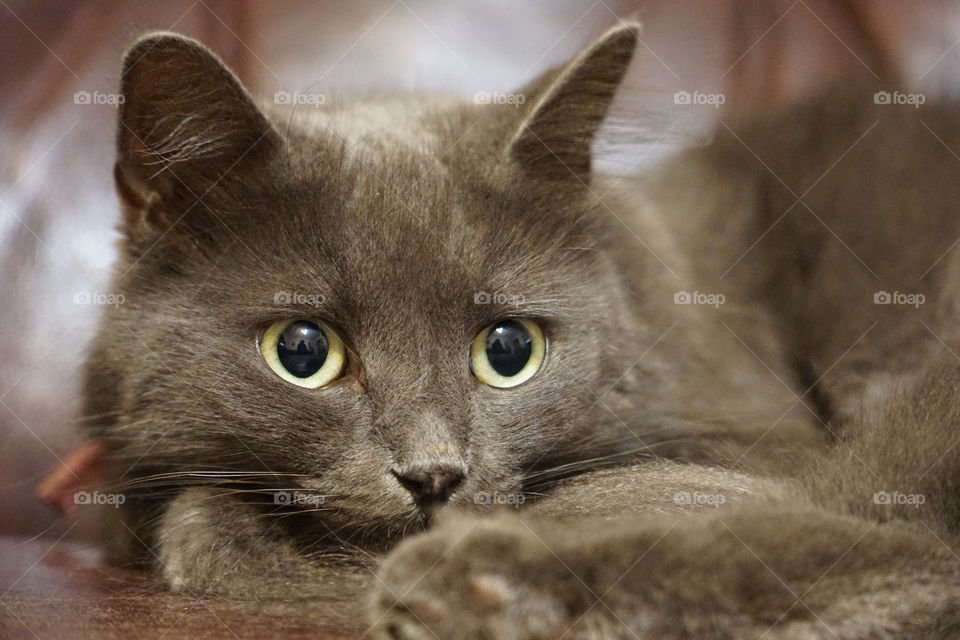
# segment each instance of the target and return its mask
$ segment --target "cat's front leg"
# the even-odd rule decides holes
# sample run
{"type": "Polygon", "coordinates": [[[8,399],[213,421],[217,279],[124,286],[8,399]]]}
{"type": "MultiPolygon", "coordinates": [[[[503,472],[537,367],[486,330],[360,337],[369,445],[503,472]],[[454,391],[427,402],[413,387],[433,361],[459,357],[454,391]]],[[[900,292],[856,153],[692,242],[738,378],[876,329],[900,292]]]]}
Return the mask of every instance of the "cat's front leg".
{"type": "Polygon", "coordinates": [[[200,597],[215,594],[227,601],[246,601],[261,615],[286,616],[342,632],[346,630],[360,631],[360,603],[373,578],[369,553],[349,556],[342,552],[335,556],[322,553],[320,546],[297,542],[281,525],[280,514],[260,510],[228,490],[211,488],[189,488],[169,502],[157,524],[151,559],[161,577],[172,590],[200,597]]]}
{"type": "Polygon", "coordinates": [[[760,507],[718,512],[711,516],[689,515],[562,524],[512,515],[483,519],[456,517],[437,529],[402,543],[384,563],[373,595],[371,610],[374,637],[393,640],[450,639],[660,638],[671,639],[845,639],[935,637],[939,622],[957,602],[960,577],[957,558],[933,535],[903,524],[879,524],[808,508],[797,509],[760,507]]]}

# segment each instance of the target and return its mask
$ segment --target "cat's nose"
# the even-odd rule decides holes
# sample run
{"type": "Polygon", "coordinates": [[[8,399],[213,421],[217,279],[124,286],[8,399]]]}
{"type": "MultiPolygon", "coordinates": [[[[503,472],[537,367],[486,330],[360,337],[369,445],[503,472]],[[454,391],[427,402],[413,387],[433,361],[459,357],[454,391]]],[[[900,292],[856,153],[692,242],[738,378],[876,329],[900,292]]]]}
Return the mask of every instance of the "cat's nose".
{"type": "Polygon", "coordinates": [[[450,496],[463,482],[465,475],[464,471],[456,466],[438,465],[439,466],[421,467],[399,470],[393,470],[394,475],[400,484],[410,492],[418,502],[424,505],[436,506],[446,501],[450,496]]]}

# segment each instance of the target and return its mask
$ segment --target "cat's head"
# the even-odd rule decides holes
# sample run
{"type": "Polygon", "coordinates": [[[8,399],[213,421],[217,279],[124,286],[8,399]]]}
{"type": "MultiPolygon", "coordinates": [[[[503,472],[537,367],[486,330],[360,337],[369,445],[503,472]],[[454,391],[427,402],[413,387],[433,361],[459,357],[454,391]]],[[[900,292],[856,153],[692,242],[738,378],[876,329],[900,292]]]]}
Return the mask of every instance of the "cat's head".
{"type": "Polygon", "coordinates": [[[124,60],[116,177],[124,212],[122,254],[114,284],[126,302],[105,318],[89,367],[90,413],[105,415],[100,433],[112,447],[115,477],[152,478],[141,486],[214,481],[242,490],[272,487],[279,508],[302,506],[317,510],[331,527],[400,529],[423,522],[424,513],[443,503],[466,505],[518,501],[529,470],[603,449],[605,421],[593,407],[599,394],[623,372],[622,286],[608,254],[597,250],[614,226],[591,187],[591,143],[629,63],[636,43],[636,26],[626,25],[610,31],[565,67],[547,73],[513,99],[484,104],[417,96],[294,108],[260,107],[216,57],[194,41],[170,34],[151,34],[135,44],[124,60]]]}

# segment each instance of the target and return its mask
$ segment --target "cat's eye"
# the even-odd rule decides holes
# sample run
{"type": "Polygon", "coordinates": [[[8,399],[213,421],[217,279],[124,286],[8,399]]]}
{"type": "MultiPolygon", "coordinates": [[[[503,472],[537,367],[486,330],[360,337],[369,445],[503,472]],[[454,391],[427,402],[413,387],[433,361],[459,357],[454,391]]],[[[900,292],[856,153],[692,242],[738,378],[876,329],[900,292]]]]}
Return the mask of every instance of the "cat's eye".
{"type": "Polygon", "coordinates": [[[517,386],[532,378],[542,366],[546,351],[546,342],[543,332],[534,321],[527,319],[504,319],[486,328],[477,335],[472,343],[470,363],[473,373],[482,383],[499,388],[509,388],[517,386]]]}
{"type": "Polygon", "coordinates": [[[278,376],[291,383],[306,388],[315,389],[327,385],[340,377],[346,365],[346,356],[343,342],[334,330],[325,323],[306,320],[285,320],[274,324],[262,335],[259,346],[261,354],[268,365],[278,376]]]}

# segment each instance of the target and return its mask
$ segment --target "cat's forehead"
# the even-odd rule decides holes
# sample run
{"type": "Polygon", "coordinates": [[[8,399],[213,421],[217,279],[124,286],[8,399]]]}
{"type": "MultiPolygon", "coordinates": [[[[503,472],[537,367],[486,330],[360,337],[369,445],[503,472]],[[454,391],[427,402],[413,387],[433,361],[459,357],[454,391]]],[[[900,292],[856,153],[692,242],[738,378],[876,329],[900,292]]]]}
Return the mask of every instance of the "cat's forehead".
{"type": "Polygon", "coordinates": [[[448,107],[412,102],[401,105],[365,104],[329,114],[318,114],[301,123],[290,149],[297,165],[296,197],[289,198],[277,221],[285,255],[339,298],[352,300],[350,306],[370,312],[401,308],[446,309],[464,305],[473,310],[475,297],[499,293],[507,300],[557,299],[563,286],[579,280],[587,254],[569,249],[572,224],[550,216],[558,207],[542,207],[489,178],[498,158],[491,156],[490,141],[471,134],[472,124],[455,102],[448,107]]]}
{"type": "Polygon", "coordinates": [[[436,155],[442,151],[443,139],[437,126],[438,120],[446,119],[461,101],[431,95],[429,100],[411,97],[352,102],[326,112],[315,114],[309,125],[316,134],[331,135],[342,140],[345,152],[350,156],[404,149],[428,157],[436,155]]]}
{"type": "Polygon", "coordinates": [[[376,264],[379,256],[389,261],[403,255],[423,261],[456,261],[477,255],[487,231],[484,214],[476,205],[477,176],[455,168],[463,156],[473,152],[459,137],[451,146],[451,136],[437,123],[449,114],[437,105],[409,101],[402,104],[362,104],[311,117],[294,145],[301,178],[297,186],[307,210],[296,213],[314,217],[349,258],[350,251],[361,251],[364,264],[376,264]]]}
{"type": "Polygon", "coordinates": [[[351,275],[351,289],[369,295],[414,297],[418,295],[461,294],[458,289],[472,290],[485,279],[490,259],[489,228],[483,223],[484,213],[473,209],[465,186],[430,152],[393,147],[388,150],[352,149],[342,165],[341,185],[346,187],[341,198],[317,215],[336,229],[336,241],[342,264],[351,275]]]}
{"type": "MultiPolygon", "coordinates": [[[[362,162],[369,164],[380,158],[385,166],[390,166],[405,155],[425,160],[442,156],[450,149],[449,130],[442,125],[455,114],[463,102],[456,99],[433,96],[428,100],[411,96],[346,102],[313,112],[295,110],[274,118],[289,131],[293,127],[305,141],[318,143],[317,150],[327,154],[334,153],[340,163],[362,162]]],[[[438,163],[433,169],[442,168],[438,163]]]]}

